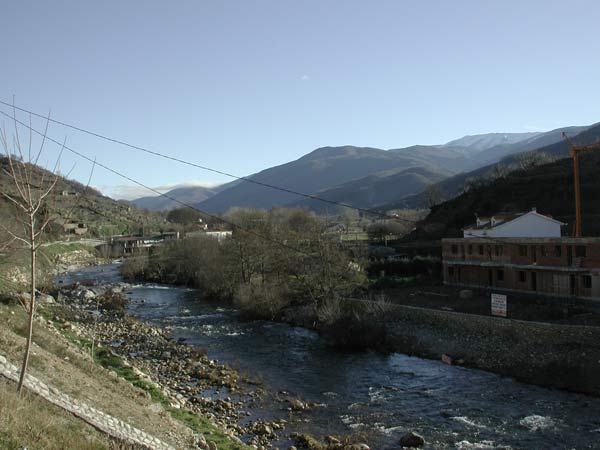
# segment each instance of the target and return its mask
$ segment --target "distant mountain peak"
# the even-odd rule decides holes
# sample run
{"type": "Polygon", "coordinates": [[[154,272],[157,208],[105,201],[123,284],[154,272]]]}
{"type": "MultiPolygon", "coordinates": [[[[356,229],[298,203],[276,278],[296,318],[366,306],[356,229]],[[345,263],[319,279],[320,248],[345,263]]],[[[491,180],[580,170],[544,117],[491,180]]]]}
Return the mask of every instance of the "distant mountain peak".
{"type": "Polygon", "coordinates": [[[450,141],[443,145],[443,147],[463,147],[474,153],[489,149],[499,145],[510,144],[514,144],[535,138],[545,133],[541,132],[509,133],[501,133],[487,133],[483,134],[467,135],[455,140],[450,141]]]}

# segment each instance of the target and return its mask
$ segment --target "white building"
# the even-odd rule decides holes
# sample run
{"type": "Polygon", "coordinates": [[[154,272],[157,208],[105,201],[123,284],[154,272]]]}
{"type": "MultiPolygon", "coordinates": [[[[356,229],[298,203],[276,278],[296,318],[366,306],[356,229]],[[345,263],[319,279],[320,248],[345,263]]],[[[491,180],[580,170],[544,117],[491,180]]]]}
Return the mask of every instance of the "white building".
{"type": "Polygon", "coordinates": [[[477,217],[476,223],[462,230],[464,238],[477,237],[561,237],[561,227],[566,224],[547,216],[538,213],[534,207],[532,210],[526,213],[499,214],[489,217],[477,217]]]}

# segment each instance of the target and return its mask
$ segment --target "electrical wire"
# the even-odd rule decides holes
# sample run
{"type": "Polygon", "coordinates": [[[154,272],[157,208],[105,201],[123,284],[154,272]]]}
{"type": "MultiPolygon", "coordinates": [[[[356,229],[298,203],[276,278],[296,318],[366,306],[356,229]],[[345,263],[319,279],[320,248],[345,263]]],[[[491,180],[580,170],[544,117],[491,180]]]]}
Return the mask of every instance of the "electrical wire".
{"type": "Polygon", "coordinates": [[[7,106],[59,125],[117,144],[139,151],[186,165],[229,177],[238,180],[251,183],[272,189],[333,205],[344,207],[368,214],[374,215],[382,218],[400,221],[407,223],[415,224],[417,221],[412,220],[399,217],[371,209],[358,207],[342,202],[327,199],[313,195],[255,180],[251,178],[237,175],[185,160],[146,148],[142,147],[98,133],[64,122],[43,115],[14,105],[0,100],[0,104],[7,106]]]}
{"type": "Polygon", "coordinates": [[[138,181],[102,163],[97,161],[78,151],[73,149],[58,141],[33,128],[29,125],[19,120],[0,110],[1,114],[33,132],[58,145],[63,149],[68,151],[116,175],[129,181],[162,197],[173,201],[183,206],[194,210],[206,216],[226,224],[235,229],[239,230],[275,244],[283,248],[308,256],[313,256],[305,251],[263,235],[252,230],[246,229],[239,225],[229,221],[223,218],[204,211],[192,205],[161,192],[138,181]]]}

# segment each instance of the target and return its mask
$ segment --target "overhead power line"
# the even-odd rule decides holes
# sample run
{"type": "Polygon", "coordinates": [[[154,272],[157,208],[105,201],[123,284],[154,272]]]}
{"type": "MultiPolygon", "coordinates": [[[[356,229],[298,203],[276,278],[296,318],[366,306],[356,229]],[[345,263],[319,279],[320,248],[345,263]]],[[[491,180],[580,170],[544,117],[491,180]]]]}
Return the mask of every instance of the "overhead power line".
{"type": "Polygon", "coordinates": [[[230,226],[234,229],[238,229],[246,233],[253,235],[266,241],[271,242],[283,248],[308,256],[313,256],[305,251],[266,236],[238,225],[223,218],[204,211],[192,205],[161,192],[138,181],[129,176],[122,173],[78,151],[73,149],[62,143],[50,137],[21,121],[0,110],[0,113],[6,117],[33,132],[39,135],[45,139],[58,145],[63,149],[68,151],[79,157],[84,159],[120,177],[129,181],[162,197],[173,201],[184,207],[190,208],[213,219],[217,220],[230,226]]]}
{"type": "Polygon", "coordinates": [[[139,151],[186,165],[229,177],[238,180],[251,183],[272,189],[303,197],[309,199],[333,205],[351,209],[368,214],[374,215],[383,218],[406,222],[414,225],[416,221],[387,214],[373,209],[363,208],[305,193],[255,180],[251,178],[237,175],[192,162],[136,145],[98,133],[64,122],[49,117],[14,105],[0,100],[0,104],[7,106],[57,124],[95,137],[139,151]]]}

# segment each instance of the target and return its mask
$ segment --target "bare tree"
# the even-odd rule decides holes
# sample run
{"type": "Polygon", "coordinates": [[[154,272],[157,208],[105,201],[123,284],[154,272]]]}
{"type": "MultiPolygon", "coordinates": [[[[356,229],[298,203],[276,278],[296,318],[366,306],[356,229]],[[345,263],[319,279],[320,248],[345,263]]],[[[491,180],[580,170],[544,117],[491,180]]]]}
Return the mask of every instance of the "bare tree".
{"type": "Polygon", "coordinates": [[[32,149],[33,143],[32,128],[29,126],[29,137],[26,150],[21,142],[15,113],[13,120],[15,125],[14,134],[10,140],[4,127],[0,128],[0,139],[5,158],[2,162],[2,171],[8,178],[8,183],[0,187],[0,194],[10,204],[14,207],[15,227],[10,227],[0,224],[0,228],[7,234],[8,240],[3,247],[19,244],[28,250],[30,257],[29,299],[22,302],[28,316],[28,322],[25,347],[17,392],[21,393],[27,370],[33,331],[33,324],[36,307],[36,256],[41,244],[43,234],[50,221],[49,209],[46,204],[47,199],[57,184],[58,178],[57,172],[58,168],[59,156],[52,172],[41,170],[37,167],[45,143],[49,120],[47,123],[37,151],[32,149]]]}

